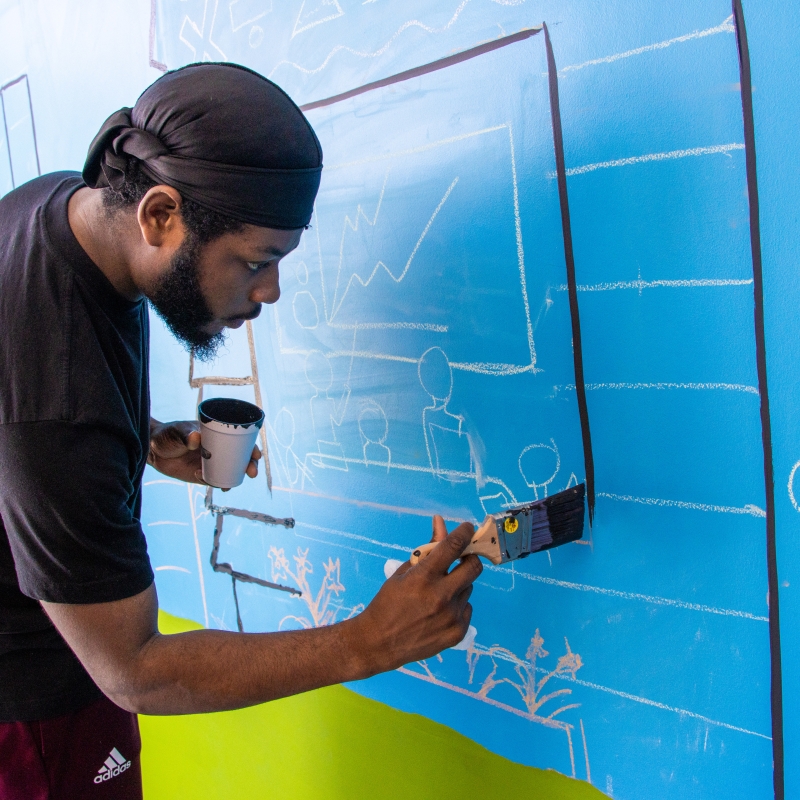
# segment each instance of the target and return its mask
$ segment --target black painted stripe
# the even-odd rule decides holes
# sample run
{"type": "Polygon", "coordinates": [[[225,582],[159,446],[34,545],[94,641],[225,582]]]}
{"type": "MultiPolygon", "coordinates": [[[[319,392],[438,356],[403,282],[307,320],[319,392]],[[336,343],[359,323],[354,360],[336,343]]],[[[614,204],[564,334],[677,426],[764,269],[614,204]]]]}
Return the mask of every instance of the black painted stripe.
{"type": "Polygon", "coordinates": [[[594,518],[595,498],[594,465],[583,367],[581,335],[573,248],[566,176],[563,136],[560,112],[557,71],[548,29],[545,23],[543,27],[547,57],[550,103],[558,188],[560,204],[569,301],[572,330],[575,381],[584,455],[586,491],[590,526],[594,518]]]}
{"type": "Polygon", "coordinates": [[[303,112],[334,104],[358,95],[380,88],[401,82],[449,67],[506,46],[526,39],[540,32],[542,28],[529,28],[479,45],[444,58],[396,74],[361,86],[336,95],[300,106],[303,112]]]}
{"type": "Polygon", "coordinates": [[[750,60],[746,30],[741,0],[732,0],[739,57],[740,77],[746,164],[747,187],[749,203],[751,250],[753,270],[755,339],[762,434],[766,504],[766,548],[769,598],[769,637],[770,641],[773,780],[775,800],[784,800],[784,754],[783,731],[782,675],[779,612],[779,588],[777,558],[772,440],[768,390],[764,316],[763,279],[758,190],[750,60]]]}

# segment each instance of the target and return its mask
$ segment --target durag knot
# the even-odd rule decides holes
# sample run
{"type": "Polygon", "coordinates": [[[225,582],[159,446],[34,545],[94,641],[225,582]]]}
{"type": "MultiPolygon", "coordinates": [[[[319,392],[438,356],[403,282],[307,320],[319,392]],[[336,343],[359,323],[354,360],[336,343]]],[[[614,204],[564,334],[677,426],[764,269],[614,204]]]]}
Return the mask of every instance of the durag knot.
{"type": "Polygon", "coordinates": [[[83,176],[86,183],[94,188],[111,187],[119,191],[123,186],[128,165],[131,157],[148,164],[159,157],[169,155],[169,150],[158,137],[147,131],[134,126],[131,116],[132,109],[126,107],[112,114],[106,121],[92,143],[83,176]]]}

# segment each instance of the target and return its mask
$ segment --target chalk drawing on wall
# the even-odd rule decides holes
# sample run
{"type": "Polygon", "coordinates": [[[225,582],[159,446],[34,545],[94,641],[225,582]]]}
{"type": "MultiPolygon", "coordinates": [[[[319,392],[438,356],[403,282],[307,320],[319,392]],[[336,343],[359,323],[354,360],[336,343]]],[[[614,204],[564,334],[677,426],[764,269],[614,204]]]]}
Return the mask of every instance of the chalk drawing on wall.
{"type": "Polygon", "coordinates": [[[293,566],[285,554],[284,549],[273,546],[268,551],[273,581],[290,579],[300,590],[296,598],[306,605],[307,616],[287,615],[282,618],[279,624],[279,631],[299,626],[306,629],[331,625],[344,619],[349,619],[363,611],[364,605],[360,603],[348,608],[344,607],[339,598],[347,589],[341,581],[341,560],[329,558],[322,566],[324,573],[316,593],[312,589],[309,578],[314,572],[313,565],[309,559],[309,548],[298,547],[292,558],[293,566]],[[346,612],[346,616],[341,617],[342,612],[346,612]]]}
{"type": "Polygon", "coordinates": [[[0,114],[2,118],[0,157],[0,196],[41,174],[31,93],[27,74],[23,74],[0,87],[0,114]]]}
{"type": "Polygon", "coordinates": [[[328,52],[322,60],[316,59],[314,65],[300,63],[287,59],[279,61],[266,77],[279,80],[276,76],[280,74],[284,69],[293,70],[305,76],[313,76],[326,70],[340,53],[346,53],[359,59],[374,60],[379,58],[388,52],[397,39],[404,33],[409,30],[417,29],[429,34],[435,35],[444,33],[453,27],[471,0],[462,0],[447,21],[439,27],[427,24],[417,19],[410,19],[401,24],[382,45],[373,50],[363,50],[343,44],[337,44],[328,52]]]}
{"type": "MultiPolygon", "coordinates": [[[[314,223],[320,268],[319,295],[312,300],[312,291],[305,287],[298,303],[302,310],[293,309],[298,326],[312,330],[322,323],[314,309],[321,308],[328,328],[358,331],[358,349],[334,352],[331,356],[374,359],[418,361],[384,348],[386,344],[403,344],[404,334],[414,332],[457,335],[460,325],[457,317],[424,320],[408,318],[392,319],[392,304],[405,303],[405,297],[417,290],[417,283],[412,280],[415,262],[424,257],[426,263],[415,268],[428,272],[430,262],[441,255],[441,239],[430,240],[436,231],[437,219],[446,213],[449,199],[460,191],[477,199],[477,185],[498,198],[497,227],[504,235],[503,251],[509,251],[508,260],[498,261],[503,270],[517,284],[518,297],[506,300],[507,323],[519,331],[518,361],[509,364],[500,352],[489,353],[491,360],[475,361],[461,355],[451,362],[452,369],[495,375],[509,375],[536,371],[536,358],[519,213],[513,130],[509,124],[501,124],[401,151],[346,163],[326,165],[326,190],[335,194],[337,186],[361,185],[374,177],[376,161],[389,161],[391,166],[384,171],[371,214],[365,210],[366,203],[354,197],[354,213],[344,212],[339,235],[333,236],[327,217],[330,209],[323,196],[317,202],[314,223]],[[403,202],[409,190],[409,174],[422,175],[438,159],[447,159],[466,174],[455,174],[419,217],[419,229],[401,243],[392,242],[392,248],[403,254],[398,264],[383,256],[380,248],[397,236],[396,205],[403,202]],[[490,190],[473,160],[478,154],[498,151],[496,186],[490,190]],[[406,176],[392,194],[391,169],[402,170],[406,176]],[[386,330],[395,330],[396,336],[385,337],[386,330]]],[[[287,342],[281,349],[286,354],[307,354],[287,342]]],[[[442,275],[442,290],[453,292],[447,275],[442,275]]],[[[330,213],[335,216],[343,204],[339,198],[330,213]]],[[[506,280],[505,275],[493,274],[494,283],[506,280]]],[[[281,338],[287,329],[278,327],[281,338]]],[[[448,306],[454,316],[458,309],[448,306]]]]}
{"type": "MultiPolygon", "coordinates": [[[[214,40],[214,32],[217,22],[220,0],[203,0],[203,12],[199,20],[190,17],[188,13],[184,14],[179,33],[178,38],[191,52],[191,61],[213,62],[218,61],[228,61],[228,58],[221,48],[214,40]]],[[[231,19],[233,22],[233,10],[231,10],[231,19]]]]}
{"type": "Polygon", "coordinates": [[[299,34],[319,25],[332,21],[344,15],[344,13],[338,0],[303,0],[291,35],[292,39],[299,34]]]}
{"type": "MultiPolygon", "coordinates": [[[[584,665],[580,655],[572,652],[568,640],[564,639],[565,653],[557,658],[555,666],[548,668],[540,665],[550,654],[544,647],[544,640],[537,627],[523,659],[508,649],[496,644],[489,647],[479,644],[474,637],[463,647],[453,648],[437,658],[418,662],[416,667],[408,665],[398,670],[404,674],[427,682],[443,689],[463,695],[562,734],[567,751],[572,777],[577,777],[576,763],[573,739],[575,724],[556,718],[563,713],[579,708],[581,703],[563,701],[571,699],[573,688],[546,686],[553,678],[566,677],[575,680],[577,673],[584,665]],[[436,663],[431,667],[431,661],[442,663],[453,651],[466,650],[467,686],[451,683],[436,676],[436,663]],[[519,696],[518,705],[489,696],[501,686],[511,687],[519,696]],[[484,658],[491,666],[488,672],[481,670],[484,658]],[[477,689],[467,688],[477,685],[477,689]]],[[[591,773],[583,719],[578,721],[580,730],[586,781],[591,782],[591,773]]]]}
{"type": "Polygon", "coordinates": [[[309,401],[312,428],[317,441],[317,453],[307,455],[314,467],[347,470],[347,464],[342,447],[337,438],[337,430],[342,424],[347,408],[351,390],[348,382],[343,386],[341,395],[337,398],[329,395],[333,384],[333,373],[328,358],[320,351],[311,350],[305,357],[304,372],[307,380],[314,392],[309,401]]]}
{"type": "MultiPolygon", "coordinates": [[[[582,318],[586,314],[594,327],[586,373],[593,421],[602,437],[600,455],[604,462],[597,552],[583,549],[590,563],[562,552],[533,566],[486,568],[481,585],[511,593],[493,596],[502,602],[506,597],[519,603],[534,586],[546,589],[545,615],[551,601],[568,598],[570,624],[563,630],[581,655],[581,670],[554,675],[540,692],[542,697],[554,686],[580,689],[581,709],[568,709],[554,718],[572,724],[573,768],[583,778],[581,746],[588,732],[595,782],[620,795],[679,796],[680,790],[657,784],[660,764],[641,751],[635,781],[630,770],[616,769],[600,754],[601,720],[612,705],[624,715],[628,734],[633,720],[645,720],[636,732],[645,737],[653,725],[663,726],[675,740],[700,736],[695,756],[668,750],[665,737],[658,750],[708,786],[716,784],[715,764],[725,763],[720,746],[767,754],[770,740],[762,683],[744,703],[715,679],[713,687],[703,683],[711,657],[713,669],[728,670],[729,679],[736,679],[727,647],[744,637],[758,649],[765,639],[768,620],[761,590],[755,600],[746,587],[736,596],[708,581],[703,562],[677,565],[672,580],[661,580],[662,569],[648,574],[630,564],[625,554],[661,565],[687,533],[697,548],[728,534],[737,536],[743,547],[758,537],[767,515],[758,486],[750,480],[744,453],[751,462],[750,428],[757,423],[755,371],[736,357],[750,348],[751,302],[740,314],[753,282],[747,261],[729,237],[720,240],[721,261],[674,257],[657,263],[615,260],[620,249],[603,253],[604,261],[576,252],[582,318]],[[651,332],[638,323],[656,312],[679,316],[683,309],[706,303],[709,314],[720,305],[736,310],[737,324],[723,342],[699,337],[689,357],[676,364],[668,358],[656,362],[660,372],[638,359],[613,358],[600,350],[597,323],[613,318],[630,337],[651,332]],[[617,640],[645,663],[655,653],[671,657],[655,644],[658,629],[700,655],[691,679],[702,685],[706,700],[683,693],[680,679],[670,686],[647,679],[646,668],[637,674],[602,675],[601,643],[582,634],[584,623],[603,624],[594,617],[594,608],[613,603],[608,632],[622,629],[629,619],[645,619],[653,638],[646,642],[629,634],[617,640]],[[665,423],[678,412],[705,413],[712,404],[740,447],[741,463],[726,484],[722,479],[731,471],[722,462],[698,481],[694,467],[705,458],[703,431],[680,445],[678,461],[655,465],[636,459],[638,442],[623,438],[628,424],[645,429],[654,419],[665,423]],[[715,637],[720,648],[710,656],[706,636],[715,637]],[[651,542],[665,525],[676,534],[651,542]],[[632,530],[646,530],[653,535],[633,539],[632,530]]],[[[418,302],[413,317],[404,309],[380,307],[379,295],[386,293],[401,301],[418,265],[443,232],[457,242],[447,217],[472,176],[453,155],[462,144],[442,145],[432,150],[439,158],[406,152],[421,145],[410,130],[391,140],[391,126],[372,137],[387,144],[381,162],[360,163],[371,151],[357,141],[342,158],[322,140],[331,166],[338,166],[354,190],[337,206],[320,204],[299,260],[290,260],[284,289],[288,301],[271,310],[257,323],[258,348],[268,339],[280,369],[288,372],[287,390],[271,398],[267,426],[278,501],[292,500],[298,521],[291,534],[310,544],[308,558],[318,572],[321,564],[335,564],[339,553],[341,574],[360,557],[363,573],[346,581],[349,595],[365,601],[366,595],[358,592],[365,572],[364,559],[375,559],[382,569],[388,557],[405,558],[409,543],[382,532],[392,529],[379,512],[421,516],[431,510],[428,495],[423,503],[406,502],[392,487],[422,478],[436,498],[436,488],[471,491],[470,513],[495,512],[517,501],[549,494],[581,479],[564,423],[506,440],[486,435],[463,399],[469,392],[484,403],[494,403],[517,376],[461,370],[457,365],[526,363],[518,358],[461,358],[457,343],[467,335],[451,319],[427,313],[424,302],[418,302]],[[375,247],[384,218],[391,220],[393,196],[403,188],[403,176],[429,173],[438,179],[408,212],[417,217],[403,231],[392,261],[375,247]],[[454,378],[452,397],[434,387],[431,393],[419,378],[421,356],[438,347],[454,378]],[[318,447],[319,436],[308,442],[310,396],[318,394],[332,414],[318,415],[331,431],[321,441],[337,444],[335,451],[318,447]],[[320,391],[302,374],[305,356],[322,352],[333,372],[330,387],[320,391]],[[490,450],[502,443],[510,457],[501,466],[487,470],[480,448],[481,434],[490,450]],[[385,492],[357,495],[360,482],[391,477],[385,492]],[[418,248],[408,270],[402,273],[416,244],[446,191],[453,186],[418,248]],[[377,515],[374,531],[344,508],[377,515]],[[425,407],[441,412],[438,427],[422,418],[425,407]],[[320,503],[328,501],[330,521],[314,518],[320,503]],[[345,383],[351,387],[343,416],[334,414],[341,407],[345,383]],[[416,436],[415,448],[403,447],[403,439],[416,436]],[[271,320],[271,330],[262,334],[259,325],[271,320]]],[[[718,203],[742,196],[743,145],[735,115],[705,85],[703,123],[635,138],[637,119],[632,112],[631,145],[623,136],[577,152],[583,142],[569,140],[567,167],[574,231],[584,248],[600,228],[593,228],[586,216],[588,198],[591,212],[602,215],[598,196],[609,202],[640,185],[652,184],[668,198],[671,188],[700,180],[713,189],[718,203]]],[[[736,79],[715,68],[725,57],[735,65],[734,33],[730,17],[631,38],[600,37],[558,72],[573,93],[565,92],[565,134],[574,137],[575,110],[590,92],[616,111],[614,91],[640,103],[649,68],[659,77],[701,63],[718,85],[734,88],[736,79]]],[[[510,679],[522,684],[515,663],[479,656],[473,684],[463,662],[454,652],[426,665],[454,706],[461,689],[478,694],[496,663],[488,698],[529,713],[522,691],[501,680],[509,670],[510,679]]],[[[575,387],[569,375],[550,376],[547,339],[541,333],[546,322],[567,303],[563,275],[544,291],[528,282],[536,368],[522,379],[550,381],[552,405],[573,402],[575,387]]],[[[525,159],[524,131],[509,115],[490,122],[503,130],[472,137],[497,152],[501,135],[513,137],[517,159],[525,159]]],[[[541,260],[536,236],[530,236],[531,206],[522,205],[527,278],[532,278],[541,260]]],[[[310,40],[328,30],[329,37],[319,49],[320,59],[340,42],[335,21],[302,32],[310,40]]],[[[490,125],[465,124],[457,133],[437,132],[434,142],[484,130],[490,125]]],[[[709,215],[697,215],[687,227],[713,237],[709,215]]],[[[503,642],[510,653],[526,648],[488,627],[490,641],[503,642]]],[[[408,115],[429,125],[435,118],[416,115],[412,98],[400,100],[408,115]]],[[[646,230],[657,235],[668,227],[668,215],[646,230]]],[[[786,478],[789,500],[795,502],[795,471],[786,478]]],[[[552,619],[538,618],[537,627],[552,637],[552,619]]],[[[423,665],[412,665],[416,681],[431,677],[423,665]]],[[[345,70],[335,89],[343,92],[353,84],[345,70]]],[[[559,696],[540,707],[539,716],[560,706],[559,696]]],[[[539,678],[557,665],[539,657],[539,678]]],[[[530,727],[566,739],[565,733],[534,723],[530,727]]],[[[300,3],[294,3],[285,39],[292,31],[300,3]]],[[[354,7],[347,6],[347,26],[356,27],[354,7]]],[[[281,540],[293,571],[293,545],[281,540]]],[[[324,70],[332,76],[339,62],[333,57],[324,70]]],[[[689,321],[704,335],[702,315],[689,321]]],[[[308,67],[317,66],[290,53],[290,60],[308,67]]],[[[753,758],[753,772],[767,773],[753,758]]],[[[337,126],[347,119],[335,109],[337,126]]],[[[369,115],[359,117],[362,125],[371,125],[369,115]]],[[[417,291],[408,296],[419,301],[426,298],[417,291]]],[[[296,614],[314,622],[310,611],[296,614]]],[[[552,167],[545,174],[555,184],[552,167]]]]}

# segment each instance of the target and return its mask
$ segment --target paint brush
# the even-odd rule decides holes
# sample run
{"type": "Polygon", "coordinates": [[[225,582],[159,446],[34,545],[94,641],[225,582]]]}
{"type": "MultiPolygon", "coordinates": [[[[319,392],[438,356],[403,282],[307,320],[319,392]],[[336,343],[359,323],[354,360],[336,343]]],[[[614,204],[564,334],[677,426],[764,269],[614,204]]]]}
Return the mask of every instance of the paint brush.
{"type": "MultiPolygon", "coordinates": [[[[462,555],[474,554],[485,557],[494,564],[500,564],[581,539],[583,534],[585,510],[585,484],[579,484],[540,501],[514,507],[502,513],[487,516],[476,532],[462,555]]],[[[425,558],[438,543],[432,542],[419,547],[412,552],[410,559],[412,565],[425,558]]]]}

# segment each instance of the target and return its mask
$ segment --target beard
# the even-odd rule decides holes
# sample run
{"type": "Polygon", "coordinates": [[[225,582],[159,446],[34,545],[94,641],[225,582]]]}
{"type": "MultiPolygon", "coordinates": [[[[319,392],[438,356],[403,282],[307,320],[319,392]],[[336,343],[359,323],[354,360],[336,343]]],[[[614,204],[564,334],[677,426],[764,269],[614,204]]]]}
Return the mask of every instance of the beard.
{"type": "Polygon", "coordinates": [[[201,361],[213,360],[226,338],[224,331],[210,335],[203,329],[215,319],[200,287],[198,263],[202,245],[193,234],[188,235],[172,259],[169,270],[161,277],[147,295],[149,302],[176,338],[201,361]]]}

